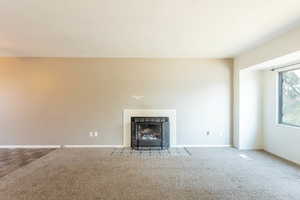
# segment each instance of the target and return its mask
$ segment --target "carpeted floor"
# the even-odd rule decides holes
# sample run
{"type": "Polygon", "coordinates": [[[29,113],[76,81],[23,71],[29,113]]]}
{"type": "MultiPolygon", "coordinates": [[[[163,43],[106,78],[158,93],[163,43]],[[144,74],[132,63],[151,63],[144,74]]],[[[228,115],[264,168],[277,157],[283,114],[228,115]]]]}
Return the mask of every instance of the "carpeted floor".
{"type": "Polygon", "coordinates": [[[0,178],[14,171],[19,168],[24,166],[37,159],[38,159],[43,156],[54,150],[55,149],[0,149],[0,178]]]}
{"type": "Polygon", "coordinates": [[[158,154],[154,156],[141,156],[118,153],[113,153],[119,150],[112,149],[58,149],[35,161],[5,176],[0,179],[0,200],[150,200],[154,199],[171,200],[281,200],[300,200],[300,167],[272,156],[262,151],[241,151],[231,148],[188,148],[189,155],[182,152],[184,156],[171,155],[163,157],[158,154]]]}

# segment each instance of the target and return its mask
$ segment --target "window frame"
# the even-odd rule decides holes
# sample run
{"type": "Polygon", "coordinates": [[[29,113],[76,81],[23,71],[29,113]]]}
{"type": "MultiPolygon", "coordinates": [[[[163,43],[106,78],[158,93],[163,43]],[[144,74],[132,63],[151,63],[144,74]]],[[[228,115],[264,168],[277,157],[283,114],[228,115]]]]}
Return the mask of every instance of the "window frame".
{"type": "Polygon", "coordinates": [[[285,70],[278,72],[278,124],[283,125],[299,128],[300,128],[300,125],[294,124],[283,122],[283,94],[282,90],[283,82],[283,74],[286,72],[298,70],[300,69],[299,67],[297,68],[296,68],[285,70]]]}

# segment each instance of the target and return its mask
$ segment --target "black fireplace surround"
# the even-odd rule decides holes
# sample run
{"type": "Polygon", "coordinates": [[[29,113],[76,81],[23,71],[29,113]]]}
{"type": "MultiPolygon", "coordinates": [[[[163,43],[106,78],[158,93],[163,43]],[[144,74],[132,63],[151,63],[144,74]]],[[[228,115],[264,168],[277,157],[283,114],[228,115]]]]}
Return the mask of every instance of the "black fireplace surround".
{"type": "Polygon", "coordinates": [[[167,117],[131,117],[131,146],[132,148],[137,150],[146,149],[168,149],[170,145],[169,144],[170,138],[169,131],[170,133],[169,126],[169,118],[167,117]]]}

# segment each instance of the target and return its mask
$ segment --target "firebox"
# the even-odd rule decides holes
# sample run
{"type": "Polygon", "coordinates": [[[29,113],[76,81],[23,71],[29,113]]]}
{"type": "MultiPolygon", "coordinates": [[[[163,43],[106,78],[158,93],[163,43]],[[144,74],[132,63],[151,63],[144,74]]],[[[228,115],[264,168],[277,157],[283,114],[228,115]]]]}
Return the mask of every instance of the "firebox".
{"type": "Polygon", "coordinates": [[[131,147],[138,150],[143,149],[165,149],[169,148],[169,143],[170,139],[169,132],[170,132],[169,127],[169,118],[167,117],[132,117],[131,120],[131,147]]]}

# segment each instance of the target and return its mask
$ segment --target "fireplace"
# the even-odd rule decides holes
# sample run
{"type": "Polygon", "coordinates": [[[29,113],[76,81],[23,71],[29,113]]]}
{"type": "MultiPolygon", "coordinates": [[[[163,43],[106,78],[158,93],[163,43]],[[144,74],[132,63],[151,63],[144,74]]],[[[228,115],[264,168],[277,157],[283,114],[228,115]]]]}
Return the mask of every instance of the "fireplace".
{"type": "Polygon", "coordinates": [[[169,142],[170,138],[169,133],[169,118],[167,117],[131,117],[131,147],[138,150],[143,149],[165,149],[169,148],[169,142]]]}

